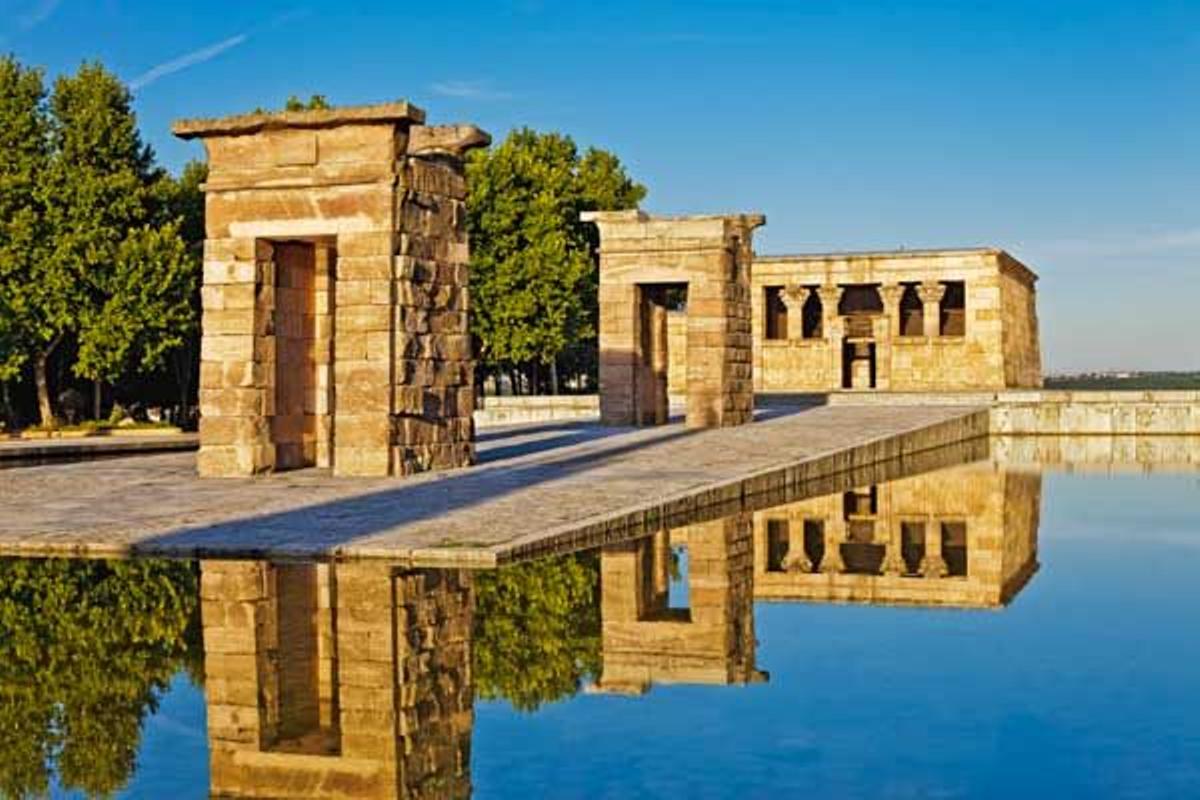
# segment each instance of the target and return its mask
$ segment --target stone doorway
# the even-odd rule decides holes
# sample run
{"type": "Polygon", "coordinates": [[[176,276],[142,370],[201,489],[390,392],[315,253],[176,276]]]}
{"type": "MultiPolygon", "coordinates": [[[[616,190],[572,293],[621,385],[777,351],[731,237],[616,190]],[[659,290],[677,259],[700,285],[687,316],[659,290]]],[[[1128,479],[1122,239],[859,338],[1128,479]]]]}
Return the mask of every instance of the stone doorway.
{"type": "Polygon", "coordinates": [[[690,217],[652,217],[636,210],[615,212],[584,212],[583,219],[597,224],[600,234],[600,407],[602,423],[613,425],[661,424],[667,420],[669,309],[671,293],[686,287],[686,355],[675,361],[686,363],[686,424],[694,428],[747,424],[753,417],[752,356],[750,328],[750,275],[752,231],[766,220],[760,215],[729,215],[690,217]]]}
{"type": "Polygon", "coordinates": [[[270,423],[276,470],[312,466],[331,467],[333,426],[332,422],[333,284],[336,250],[331,239],[310,241],[283,241],[270,243],[272,269],[266,271],[266,277],[273,277],[273,292],[260,292],[260,301],[273,306],[268,310],[269,327],[263,332],[259,356],[268,363],[274,374],[274,411],[270,423]]]}
{"type": "MultiPolygon", "coordinates": [[[[669,369],[672,358],[686,357],[686,353],[671,353],[668,319],[669,312],[686,308],[688,287],[686,283],[667,284],[640,284],[638,288],[639,300],[639,365],[635,377],[635,401],[634,420],[637,425],[663,425],[669,419],[669,369]]],[[[686,343],[686,330],[683,338],[686,343]]]]}
{"type": "Polygon", "coordinates": [[[849,336],[843,340],[842,377],[842,388],[849,390],[868,390],[875,389],[877,385],[877,372],[876,343],[869,339],[849,336]]]}

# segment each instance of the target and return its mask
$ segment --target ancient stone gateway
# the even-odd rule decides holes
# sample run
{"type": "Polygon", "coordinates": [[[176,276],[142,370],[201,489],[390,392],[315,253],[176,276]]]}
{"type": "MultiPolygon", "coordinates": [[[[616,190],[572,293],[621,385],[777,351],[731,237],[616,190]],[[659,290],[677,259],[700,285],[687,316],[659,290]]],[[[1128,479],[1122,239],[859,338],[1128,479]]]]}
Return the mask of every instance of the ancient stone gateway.
{"type": "Polygon", "coordinates": [[[208,476],[234,476],[305,466],[329,466],[339,475],[387,475],[466,465],[473,461],[473,365],[467,313],[467,262],[462,156],[468,149],[489,143],[488,135],[471,126],[426,127],[422,110],[402,103],[182,121],[173,126],[178,137],[203,139],[209,157],[204,261],[199,472],[208,476]]]}
{"type": "Polygon", "coordinates": [[[668,307],[686,306],[686,381],[687,423],[689,427],[729,426],[750,422],[753,411],[750,275],[752,230],[766,222],[762,214],[673,217],[653,217],[636,210],[615,212],[584,212],[583,219],[597,224],[600,232],[600,402],[602,423],[617,425],[649,425],[665,423],[668,415],[668,307]]]}

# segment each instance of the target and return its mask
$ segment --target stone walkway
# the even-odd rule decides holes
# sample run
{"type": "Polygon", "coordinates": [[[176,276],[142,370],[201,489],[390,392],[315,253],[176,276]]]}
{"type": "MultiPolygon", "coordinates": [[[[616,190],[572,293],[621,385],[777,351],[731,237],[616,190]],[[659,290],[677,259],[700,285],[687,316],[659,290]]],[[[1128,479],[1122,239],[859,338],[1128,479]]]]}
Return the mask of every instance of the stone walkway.
{"type": "Polygon", "coordinates": [[[986,414],[973,409],[941,407],[909,408],[829,407],[779,413],[743,427],[691,432],[679,424],[647,429],[611,429],[587,423],[552,423],[482,431],[479,448],[482,464],[473,468],[400,479],[335,479],[322,470],[305,470],[251,479],[198,479],[194,474],[194,453],[178,453],[84,463],[39,466],[0,472],[0,554],[113,556],[131,554],[220,557],[374,557],[414,564],[489,566],[594,533],[690,508],[699,503],[736,500],[745,493],[818,478],[826,474],[986,434],[986,414]]]}

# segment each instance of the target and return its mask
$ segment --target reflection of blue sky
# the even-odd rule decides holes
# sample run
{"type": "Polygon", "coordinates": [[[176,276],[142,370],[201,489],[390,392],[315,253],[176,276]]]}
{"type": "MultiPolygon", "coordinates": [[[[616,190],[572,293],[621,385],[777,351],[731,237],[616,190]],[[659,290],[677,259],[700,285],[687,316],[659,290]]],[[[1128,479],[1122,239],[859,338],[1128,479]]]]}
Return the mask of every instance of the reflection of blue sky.
{"type": "MultiPolygon", "coordinates": [[[[477,798],[749,798],[768,797],[973,798],[1137,796],[1171,798],[1200,796],[1200,625],[1200,564],[1194,555],[1200,529],[1200,475],[1088,475],[1048,473],[1045,480],[1039,546],[1040,571],[1007,610],[974,611],[791,604],[757,605],[758,667],[770,672],[770,683],[748,687],[656,686],[643,698],[584,694],[525,715],[497,702],[476,704],[472,773],[477,798]]],[[[203,696],[180,675],[147,726],[130,797],[207,797],[203,696]]]]}
{"type": "Polygon", "coordinates": [[[146,721],[137,769],[126,796],[141,798],[170,798],[174,800],[209,797],[208,759],[206,721],[203,691],[192,685],[186,675],[178,674],[174,679],[156,714],[146,721]]]}
{"type": "Polygon", "coordinates": [[[172,168],[203,150],[170,137],[170,120],[279,106],[290,94],[324,93],[336,103],[363,103],[405,97],[428,109],[434,122],[470,120],[499,135],[520,124],[571,133],[580,142],[614,149],[650,189],[647,208],[668,213],[764,211],[770,223],[754,238],[761,252],[995,244],[1008,247],[1041,273],[1041,314],[1048,367],[1200,367],[1194,299],[1200,292],[1200,218],[1195,201],[1200,165],[1196,146],[1200,4],[1167,0],[970,3],[938,2],[642,2],[306,3],[295,0],[209,0],[201,14],[188,3],[0,1],[0,49],[59,72],[96,57],[141,86],[135,102],[149,140],[172,168]]]}
{"type": "Polygon", "coordinates": [[[1200,641],[1194,614],[1200,606],[1200,571],[1193,548],[1151,534],[1164,524],[1180,539],[1190,530],[1200,539],[1196,476],[1088,476],[1059,474],[1046,477],[1040,544],[1041,571],[1005,611],[958,611],[761,603],[756,610],[759,667],[772,673],[768,685],[742,688],[658,686],[638,701],[605,696],[581,696],[532,716],[513,715],[502,703],[478,706],[473,776],[479,797],[527,797],[547,791],[562,797],[917,797],[986,797],[1187,796],[1200,790],[1200,641]]]}

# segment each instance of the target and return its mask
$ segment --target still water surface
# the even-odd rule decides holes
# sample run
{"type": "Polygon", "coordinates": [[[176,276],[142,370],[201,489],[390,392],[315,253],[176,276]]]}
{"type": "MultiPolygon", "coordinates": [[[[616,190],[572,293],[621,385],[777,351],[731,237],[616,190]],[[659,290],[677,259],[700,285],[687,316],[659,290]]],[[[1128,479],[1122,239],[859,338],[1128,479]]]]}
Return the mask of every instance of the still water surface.
{"type": "Polygon", "coordinates": [[[1200,797],[1200,477],[1195,474],[1112,475],[1010,470],[985,461],[671,530],[645,539],[484,573],[402,571],[382,565],[0,561],[0,796],[112,794],[131,797],[310,796],[337,789],[361,797],[894,797],[1200,797]]]}

